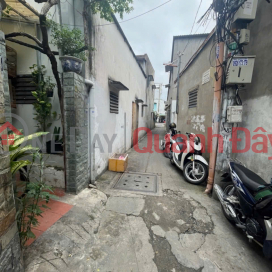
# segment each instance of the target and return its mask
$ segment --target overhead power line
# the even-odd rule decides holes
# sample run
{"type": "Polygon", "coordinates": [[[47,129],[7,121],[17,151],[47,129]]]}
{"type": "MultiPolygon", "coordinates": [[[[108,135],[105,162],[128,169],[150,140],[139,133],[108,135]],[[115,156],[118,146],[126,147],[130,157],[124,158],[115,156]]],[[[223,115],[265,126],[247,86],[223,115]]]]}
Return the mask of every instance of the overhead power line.
{"type": "MultiPolygon", "coordinates": [[[[190,36],[192,34],[194,26],[195,26],[196,20],[202,3],[202,0],[201,0],[196,13],[193,24],[191,29],[190,36]]],[[[185,47],[182,53],[183,55],[188,46],[191,40],[192,39],[188,39],[188,42],[185,47]]]]}
{"type": "MultiPolygon", "coordinates": [[[[163,6],[172,1],[173,0],[170,0],[150,10],[148,10],[148,11],[136,16],[129,19],[118,22],[119,24],[133,20],[142,16],[155,10],[163,6]]],[[[106,26],[116,24],[114,23],[106,23],[108,24],[96,25],[96,27],[106,26]]]]}
{"type": "MultiPolygon", "coordinates": [[[[136,16],[129,19],[118,22],[119,24],[133,20],[140,17],[153,11],[163,6],[172,1],[173,0],[168,0],[168,1],[156,7],[141,14],[136,16]]],[[[111,25],[113,25],[116,23],[106,23],[108,24],[96,25],[95,26],[95,27],[99,27],[111,25]]],[[[72,6],[74,6],[67,0],[63,0],[65,1],[60,3],[67,3],[72,6]]],[[[79,11],[76,9],[75,8],[76,12],[77,12],[83,16],[83,14],[79,11]]]]}

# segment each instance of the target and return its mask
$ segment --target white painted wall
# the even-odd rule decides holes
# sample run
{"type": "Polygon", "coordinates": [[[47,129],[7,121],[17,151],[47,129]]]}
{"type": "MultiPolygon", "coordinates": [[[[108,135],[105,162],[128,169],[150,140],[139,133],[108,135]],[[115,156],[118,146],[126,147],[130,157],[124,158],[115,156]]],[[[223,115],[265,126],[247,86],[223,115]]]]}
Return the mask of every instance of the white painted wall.
{"type": "Polygon", "coordinates": [[[176,100],[172,100],[172,102],[170,107],[170,111],[169,115],[170,113],[170,119],[169,117],[170,123],[173,123],[173,121],[176,125],[177,123],[177,118],[176,109],[177,103],[176,103],[177,101],[176,100]]]}
{"type": "Polygon", "coordinates": [[[157,113],[160,115],[165,115],[165,101],[161,99],[160,100],[156,99],[154,100],[154,104],[157,103],[157,113]]]}
{"type": "MultiPolygon", "coordinates": [[[[99,27],[95,28],[95,33],[94,46],[96,49],[94,52],[94,73],[93,78],[95,85],[91,91],[90,101],[92,106],[91,115],[92,124],[91,131],[91,139],[93,139],[94,135],[98,134],[104,149],[104,153],[100,152],[97,142],[92,152],[91,156],[94,167],[94,178],[105,170],[108,164],[108,160],[112,153],[120,153],[131,147],[132,111],[132,104],[136,96],[145,101],[146,97],[147,79],[136,60],[131,50],[116,25],[110,25],[106,27],[99,27]],[[109,108],[109,95],[110,89],[108,83],[109,77],[121,82],[130,89],[127,91],[120,91],[119,96],[119,114],[111,114],[109,108]],[[115,134],[117,135],[113,146],[113,150],[107,150],[107,144],[102,134],[108,135],[109,139],[115,134]],[[126,113],[126,123],[124,118],[126,113]]],[[[139,113],[138,117],[139,123],[139,127],[149,127],[148,120],[151,115],[152,104],[144,110],[144,115],[142,118],[142,105],[139,103],[139,113]]],[[[93,25],[100,25],[108,23],[97,15],[93,17],[93,25]]],[[[146,133],[142,131],[139,136],[142,136],[146,133]]],[[[147,102],[153,103],[152,100],[147,102]]]]}
{"type": "Polygon", "coordinates": [[[155,92],[154,97],[154,110],[157,114],[161,115],[165,115],[166,114],[165,109],[165,100],[163,99],[163,95],[162,84],[154,84],[156,85],[156,89],[153,91],[155,92]],[[156,107],[155,109],[155,104],[157,104],[156,107]]]}

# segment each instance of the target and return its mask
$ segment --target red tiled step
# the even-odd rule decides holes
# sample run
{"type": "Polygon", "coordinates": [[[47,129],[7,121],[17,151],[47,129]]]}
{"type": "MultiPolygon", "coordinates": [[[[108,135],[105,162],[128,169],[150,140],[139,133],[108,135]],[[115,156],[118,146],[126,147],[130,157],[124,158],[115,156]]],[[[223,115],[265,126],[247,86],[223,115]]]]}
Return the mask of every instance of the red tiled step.
{"type": "Polygon", "coordinates": [[[46,201],[42,201],[38,204],[40,205],[44,204],[45,205],[50,209],[48,209],[41,207],[41,208],[44,212],[42,213],[42,217],[38,218],[39,225],[32,229],[32,232],[36,235],[36,239],[29,239],[26,244],[28,246],[32,243],[44,232],[49,228],[56,222],[72,208],[74,206],[58,201],[54,200],[50,200],[46,205],[46,201]]]}

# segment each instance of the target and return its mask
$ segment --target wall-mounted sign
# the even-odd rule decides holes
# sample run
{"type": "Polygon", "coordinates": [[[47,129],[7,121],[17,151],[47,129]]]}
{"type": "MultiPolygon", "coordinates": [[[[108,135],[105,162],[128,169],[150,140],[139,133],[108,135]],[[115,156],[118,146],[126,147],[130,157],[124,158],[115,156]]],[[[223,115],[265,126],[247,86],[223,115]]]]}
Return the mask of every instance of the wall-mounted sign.
{"type": "Polygon", "coordinates": [[[239,58],[240,59],[234,59],[232,65],[235,66],[247,66],[248,64],[248,59],[247,58],[243,59],[239,58]]]}
{"type": "Polygon", "coordinates": [[[209,82],[210,81],[210,77],[211,73],[210,69],[208,70],[207,71],[203,73],[202,78],[202,85],[204,85],[204,84],[209,82]]]}
{"type": "Polygon", "coordinates": [[[220,50],[220,46],[218,44],[216,47],[216,59],[220,58],[219,57],[220,50]]]}

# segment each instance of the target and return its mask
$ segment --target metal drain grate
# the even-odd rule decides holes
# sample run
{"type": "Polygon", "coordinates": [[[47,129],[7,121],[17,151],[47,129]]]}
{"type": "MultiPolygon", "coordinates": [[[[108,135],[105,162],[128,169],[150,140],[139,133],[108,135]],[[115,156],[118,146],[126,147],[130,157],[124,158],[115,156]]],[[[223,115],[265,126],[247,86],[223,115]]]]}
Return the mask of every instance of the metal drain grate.
{"type": "Polygon", "coordinates": [[[120,178],[113,188],[115,189],[131,191],[135,191],[153,193],[157,193],[158,189],[158,180],[157,175],[138,173],[124,173],[120,178]]]}

